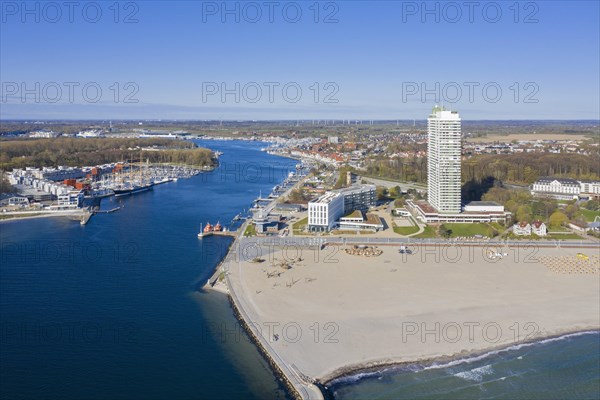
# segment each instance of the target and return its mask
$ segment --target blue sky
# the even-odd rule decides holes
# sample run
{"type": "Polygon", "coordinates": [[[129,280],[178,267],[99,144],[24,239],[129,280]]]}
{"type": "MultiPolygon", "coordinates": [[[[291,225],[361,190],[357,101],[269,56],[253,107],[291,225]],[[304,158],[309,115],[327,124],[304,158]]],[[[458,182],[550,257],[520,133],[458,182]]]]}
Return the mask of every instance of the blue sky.
{"type": "Polygon", "coordinates": [[[436,99],[459,112],[466,119],[599,119],[600,13],[598,1],[567,2],[553,1],[521,2],[478,2],[471,10],[468,2],[372,2],[350,1],[326,2],[273,2],[272,22],[265,2],[227,2],[228,15],[222,2],[165,2],[155,1],[121,2],[78,2],[71,11],[63,2],[31,2],[23,6],[21,2],[2,1],[0,45],[1,119],[81,118],[116,119],[424,119],[436,99]]]}

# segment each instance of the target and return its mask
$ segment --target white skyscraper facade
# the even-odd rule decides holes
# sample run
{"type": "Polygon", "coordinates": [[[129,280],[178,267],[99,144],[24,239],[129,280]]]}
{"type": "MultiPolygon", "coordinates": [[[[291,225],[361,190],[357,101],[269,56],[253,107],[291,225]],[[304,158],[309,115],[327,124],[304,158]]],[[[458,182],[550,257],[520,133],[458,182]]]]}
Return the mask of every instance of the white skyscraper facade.
{"type": "Polygon", "coordinates": [[[461,213],[461,151],[462,147],[461,128],[461,120],[457,111],[447,111],[442,107],[435,106],[428,118],[428,202],[440,213],[461,213]]]}

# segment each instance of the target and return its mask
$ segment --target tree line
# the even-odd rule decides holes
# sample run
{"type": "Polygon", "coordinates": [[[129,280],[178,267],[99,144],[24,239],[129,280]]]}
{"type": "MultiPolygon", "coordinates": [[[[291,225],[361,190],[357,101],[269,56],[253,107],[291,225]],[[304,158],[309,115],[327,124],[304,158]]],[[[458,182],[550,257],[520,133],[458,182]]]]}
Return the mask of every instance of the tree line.
{"type": "Polygon", "coordinates": [[[51,139],[22,139],[0,140],[0,170],[11,170],[15,168],[62,166],[84,166],[97,165],[130,160],[148,160],[153,162],[178,163],[202,167],[214,165],[215,161],[212,153],[209,149],[199,148],[192,142],[181,140],[154,138],[145,139],[137,138],[55,138],[51,139]],[[153,148],[153,151],[145,151],[141,152],[140,148],[153,148]]]}
{"type": "MultiPolygon", "coordinates": [[[[462,161],[462,182],[477,181],[492,178],[506,183],[531,184],[541,177],[546,176],[567,177],[577,179],[583,179],[596,180],[600,179],[600,156],[596,155],[566,154],[538,153],[520,153],[504,155],[475,155],[462,161]]],[[[423,183],[427,182],[427,157],[418,157],[390,159],[386,157],[379,157],[370,160],[366,166],[367,174],[371,176],[377,176],[405,181],[411,181],[423,183]]]]}

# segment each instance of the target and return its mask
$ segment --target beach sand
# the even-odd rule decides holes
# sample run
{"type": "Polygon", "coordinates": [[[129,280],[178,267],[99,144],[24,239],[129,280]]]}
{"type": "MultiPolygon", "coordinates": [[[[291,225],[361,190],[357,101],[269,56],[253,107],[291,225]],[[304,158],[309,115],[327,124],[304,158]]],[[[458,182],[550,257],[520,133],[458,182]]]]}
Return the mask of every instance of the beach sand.
{"type": "Polygon", "coordinates": [[[251,326],[268,340],[273,350],[297,372],[324,382],[349,372],[384,364],[410,362],[445,357],[457,357],[568,332],[600,328],[600,277],[599,273],[579,274],[560,274],[549,270],[537,257],[575,257],[579,251],[590,256],[599,254],[597,249],[580,250],[551,248],[529,249],[519,248],[503,249],[507,256],[490,260],[489,251],[479,247],[460,247],[460,256],[456,248],[412,247],[413,255],[399,254],[397,246],[382,246],[383,254],[377,258],[345,254],[344,247],[329,247],[319,251],[303,247],[300,253],[293,249],[263,249],[263,263],[245,261],[228,263],[228,280],[249,317],[251,326]],[[288,271],[278,265],[283,259],[289,260],[300,256],[304,260],[294,262],[288,271]],[[279,277],[266,275],[273,272],[282,273],[279,277]]]}

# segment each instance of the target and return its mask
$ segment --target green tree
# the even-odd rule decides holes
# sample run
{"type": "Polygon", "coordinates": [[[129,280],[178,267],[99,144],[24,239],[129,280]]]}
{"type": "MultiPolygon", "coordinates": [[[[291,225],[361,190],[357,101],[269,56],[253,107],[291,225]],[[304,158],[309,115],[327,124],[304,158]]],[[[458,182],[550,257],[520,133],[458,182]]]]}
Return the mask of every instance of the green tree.
{"type": "Polygon", "coordinates": [[[443,224],[442,223],[439,227],[438,232],[441,237],[446,238],[450,238],[452,234],[452,230],[447,227],[443,224]]]}
{"type": "Polygon", "coordinates": [[[384,200],[387,198],[386,193],[387,191],[385,187],[383,186],[376,186],[376,196],[377,200],[384,200]]]}
{"type": "Polygon", "coordinates": [[[14,190],[12,186],[6,177],[3,171],[0,171],[0,192],[1,194],[6,193],[12,193],[14,190]]]}
{"type": "Polygon", "coordinates": [[[556,211],[550,216],[549,221],[549,225],[553,227],[558,227],[564,225],[568,222],[568,218],[566,214],[561,211],[556,211]]]}
{"type": "Polygon", "coordinates": [[[389,193],[390,197],[398,198],[398,197],[402,196],[402,194],[400,186],[396,186],[389,189],[389,193]]]}
{"type": "Polygon", "coordinates": [[[569,219],[574,219],[579,215],[581,214],[579,207],[576,203],[568,204],[565,208],[565,213],[569,219]]]}
{"type": "Polygon", "coordinates": [[[587,201],[584,206],[587,209],[592,211],[596,211],[600,210],[600,201],[598,200],[593,199],[588,201],[587,201]]]}
{"type": "Polygon", "coordinates": [[[532,217],[532,211],[530,206],[528,205],[523,205],[519,206],[516,212],[516,217],[517,221],[521,222],[522,221],[527,221],[527,222],[531,221],[532,217]]]}

